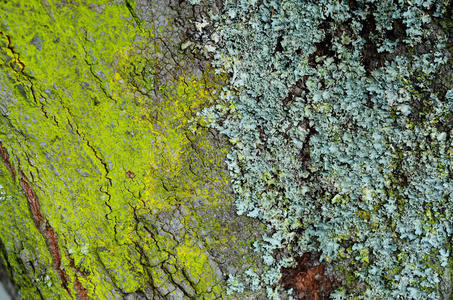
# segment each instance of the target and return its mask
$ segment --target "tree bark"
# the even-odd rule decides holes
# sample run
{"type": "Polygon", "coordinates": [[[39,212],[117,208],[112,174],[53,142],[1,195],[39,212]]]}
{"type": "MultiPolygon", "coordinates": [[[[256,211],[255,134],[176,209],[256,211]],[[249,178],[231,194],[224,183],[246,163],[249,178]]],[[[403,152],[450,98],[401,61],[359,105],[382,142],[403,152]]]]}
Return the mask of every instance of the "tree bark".
{"type": "Polygon", "coordinates": [[[209,60],[193,47],[182,52],[180,46],[196,32],[194,22],[201,22],[208,8],[170,1],[116,1],[101,1],[97,4],[84,4],[73,1],[37,1],[13,1],[0,4],[3,22],[0,28],[0,176],[0,277],[14,299],[19,291],[24,299],[87,299],[112,298],[145,299],[219,298],[225,295],[226,275],[259,265],[258,260],[248,249],[259,233],[260,224],[236,215],[228,186],[228,177],[223,163],[228,145],[215,133],[208,130],[205,120],[196,113],[215,101],[223,78],[209,69],[209,60]]]}

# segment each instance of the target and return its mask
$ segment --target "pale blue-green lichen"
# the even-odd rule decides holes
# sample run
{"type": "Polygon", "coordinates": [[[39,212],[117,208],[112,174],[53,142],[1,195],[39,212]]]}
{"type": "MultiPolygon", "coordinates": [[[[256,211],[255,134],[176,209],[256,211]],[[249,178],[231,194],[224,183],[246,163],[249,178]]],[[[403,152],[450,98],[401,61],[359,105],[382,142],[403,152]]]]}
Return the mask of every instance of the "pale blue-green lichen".
{"type": "MultiPolygon", "coordinates": [[[[306,252],[320,251],[322,259],[330,264],[332,274],[345,286],[333,294],[336,298],[358,296],[367,299],[439,299],[450,295],[451,269],[451,239],[453,227],[451,214],[453,185],[452,176],[452,89],[451,28],[451,1],[295,1],[257,1],[226,1],[222,14],[214,18],[223,43],[216,54],[217,67],[230,73],[230,85],[223,94],[223,104],[205,111],[215,127],[228,137],[233,147],[227,157],[238,212],[260,219],[268,224],[268,236],[255,246],[270,267],[261,274],[261,286],[268,288],[268,297],[278,297],[279,267],[288,263],[283,258],[294,258],[306,252]]],[[[243,280],[231,277],[232,291],[251,288],[251,276],[244,276],[243,280]]]]}

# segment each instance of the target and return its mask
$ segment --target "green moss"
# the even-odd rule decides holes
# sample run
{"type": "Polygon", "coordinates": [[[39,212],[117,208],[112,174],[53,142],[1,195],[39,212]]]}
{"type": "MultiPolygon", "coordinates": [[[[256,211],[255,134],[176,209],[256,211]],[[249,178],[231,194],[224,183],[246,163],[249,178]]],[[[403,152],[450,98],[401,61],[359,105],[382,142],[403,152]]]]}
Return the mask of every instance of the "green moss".
{"type": "MultiPolygon", "coordinates": [[[[141,24],[132,2],[90,1],[90,3],[34,0],[1,2],[0,7],[1,18],[0,43],[0,103],[8,117],[0,119],[0,140],[9,153],[15,170],[23,170],[39,199],[42,213],[57,234],[62,258],[62,267],[68,275],[71,296],[76,294],[75,286],[76,277],[92,298],[115,297],[151,288],[158,297],[177,287],[196,297],[211,298],[222,295],[224,288],[222,274],[210,257],[210,251],[223,248],[233,237],[223,221],[216,220],[216,210],[230,210],[231,199],[227,192],[228,180],[223,165],[227,149],[209,134],[206,123],[197,113],[215,100],[223,78],[208,69],[198,77],[176,67],[171,79],[165,79],[156,71],[162,62],[163,50],[153,31],[141,24]]],[[[0,201],[0,230],[20,291],[25,298],[33,298],[38,289],[45,299],[71,297],[61,286],[61,280],[54,270],[44,240],[34,225],[18,181],[13,179],[8,169],[2,163],[1,184],[13,201],[0,201]],[[30,250],[35,272],[22,271],[20,252],[30,250]]],[[[245,245],[239,241],[235,247],[239,249],[245,245]]]]}

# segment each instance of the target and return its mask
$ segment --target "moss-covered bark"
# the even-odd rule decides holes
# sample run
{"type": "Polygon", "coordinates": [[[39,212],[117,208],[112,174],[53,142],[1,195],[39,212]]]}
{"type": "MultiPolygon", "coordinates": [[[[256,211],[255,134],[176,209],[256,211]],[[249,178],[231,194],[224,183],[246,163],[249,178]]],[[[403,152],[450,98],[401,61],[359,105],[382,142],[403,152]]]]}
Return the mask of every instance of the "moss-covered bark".
{"type": "Polygon", "coordinates": [[[216,100],[222,77],[213,73],[205,63],[178,51],[187,31],[173,25],[176,18],[194,17],[189,5],[173,10],[170,2],[134,1],[45,1],[9,1],[0,3],[0,151],[2,163],[0,167],[0,262],[24,299],[121,298],[131,295],[140,298],[225,298],[225,274],[256,265],[255,258],[246,250],[259,226],[235,215],[228,189],[228,178],[222,163],[227,150],[217,135],[206,128],[206,121],[196,113],[216,100]]]}

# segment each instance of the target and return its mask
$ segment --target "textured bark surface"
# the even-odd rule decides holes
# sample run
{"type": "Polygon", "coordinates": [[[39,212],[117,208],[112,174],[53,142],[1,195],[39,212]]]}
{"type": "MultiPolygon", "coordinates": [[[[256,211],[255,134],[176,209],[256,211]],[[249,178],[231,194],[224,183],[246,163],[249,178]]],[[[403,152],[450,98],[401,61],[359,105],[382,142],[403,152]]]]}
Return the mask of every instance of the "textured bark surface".
{"type": "Polygon", "coordinates": [[[293,295],[299,299],[303,299],[307,300],[311,299],[315,300],[328,299],[331,292],[332,292],[336,285],[325,273],[325,265],[319,261],[320,254],[315,253],[307,253],[296,260],[297,264],[295,268],[282,268],[282,274],[281,283],[283,287],[294,290],[293,295]]]}
{"type": "MultiPolygon", "coordinates": [[[[200,28],[210,8],[169,0],[127,1],[92,1],[88,4],[71,1],[12,1],[0,4],[0,136],[0,279],[8,284],[14,299],[18,290],[24,299],[119,299],[175,299],[226,298],[225,285],[228,274],[240,273],[249,268],[259,268],[259,259],[250,253],[249,246],[259,235],[262,225],[236,215],[223,162],[227,151],[226,145],[217,134],[206,127],[206,121],[196,113],[215,101],[224,78],[209,69],[209,55],[203,45],[204,35],[200,28]]],[[[256,298],[258,294],[241,296],[256,298]]]]}

